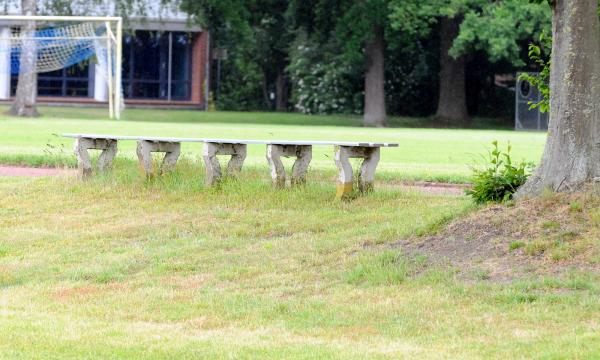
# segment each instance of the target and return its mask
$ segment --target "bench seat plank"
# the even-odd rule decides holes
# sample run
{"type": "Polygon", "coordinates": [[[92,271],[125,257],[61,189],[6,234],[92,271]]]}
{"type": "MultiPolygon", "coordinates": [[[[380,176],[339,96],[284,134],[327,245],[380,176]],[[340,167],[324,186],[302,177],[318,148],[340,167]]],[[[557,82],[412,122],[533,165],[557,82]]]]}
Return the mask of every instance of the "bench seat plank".
{"type": "Polygon", "coordinates": [[[72,138],[109,139],[107,140],[137,140],[164,142],[199,142],[208,143],[231,144],[249,144],[272,145],[289,145],[304,146],[311,145],[318,146],[320,145],[325,146],[329,145],[338,146],[371,147],[397,147],[399,143],[359,141],[358,142],[336,141],[306,140],[264,140],[242,139],[229,139],[207,138],[176,138],[164,137],[142,136],[111,135],[99,134],[62,134],[63,137],[72,138]]]}
{"type": "Polygon", "coordinates": [[[164,137],[142,136],[111,135],[99,134],[62,134],[63,137],[72,138],[104,139],[107,140],[130,140],[139,141],[162,142],[170,143],[191,142],[205,142],[201,139],[195,138],[174,138],[164,137]]]}
{"type": "Polygon", "coordinates": [[[306,146],[310,145],[319,146],[319,145],[326,146],[345,146],[368,147],[397,147],[399,143],[377,142],[356,142],[334,141],[304,140],[293,141],[291,140],[256,140],[234,139],[214,139],[202,138],[202,142],[215,143],[238,144],[250,144],[273,145],[283,145],[306,146]]]}

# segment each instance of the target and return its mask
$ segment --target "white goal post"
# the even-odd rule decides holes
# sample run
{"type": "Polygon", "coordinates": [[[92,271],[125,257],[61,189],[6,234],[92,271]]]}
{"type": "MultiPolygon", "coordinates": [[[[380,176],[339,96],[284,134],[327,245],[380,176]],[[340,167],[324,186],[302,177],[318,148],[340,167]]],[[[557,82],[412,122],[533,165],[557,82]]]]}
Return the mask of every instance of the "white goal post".
{"type": "Polygon", "coordinates": [[[25,72],[43,73],[57,70],[77,64],[95,57],[98,69],[105,80],[108,88],[109,117],[119,119],[123,105],[121,66],[122,62],[122,50],[123,22],[121,17],[77,16],[37,16],[15,15],[0,15],[0,27],[11,29],[0,33],[0,64],[4,64],[4,70],[0,65],[0,73],[8,70],[13,75],[25,72]]]}

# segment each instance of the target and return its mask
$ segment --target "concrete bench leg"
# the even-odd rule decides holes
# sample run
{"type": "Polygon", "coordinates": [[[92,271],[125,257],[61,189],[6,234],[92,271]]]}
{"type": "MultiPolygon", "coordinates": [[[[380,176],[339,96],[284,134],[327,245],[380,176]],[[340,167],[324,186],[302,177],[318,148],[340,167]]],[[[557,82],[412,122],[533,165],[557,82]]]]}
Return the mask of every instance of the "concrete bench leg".
{"type": "Polygon", "coordinates": [[[136,151],[139,161],[147,176],[153,176],[154,174],[151,152],[163,152],[165,153],[159,172],[159,174],[173,170],[180,155],[180,143],[174,142],[157,142],[142,140],[137,142],[137,149],[136,151]]]}
{"type": "Polygon", "coordinates": [[[117,152],[117,140],[84,138],[77,138],[74,147],[74,151],[77,158],[79,175],[82,177],[89,177],[92,173],[92,166],[90,157],[87,149],[93,149],[102,150],[102,151],[99,157],[97,166],[99,171],[104,171],[110,169],[114,158],[117,152]]]}
{"type": "Polygon", "coordinates": [[[292,177],[291,179],[292,185],[297,185],[306,183],[306,177],[310,163],[312,159],[312,146],[308,146],[296,146],[296,159],[293,165],[292,170],[292,177]]]}
{"type": "Polygon", "coordinates": [[[306,182],[306,176],[312,157],[312,145],[285,145],[269,144],[267,147],[267,158],[271,171],[272,182],[274,186],[280,188],[285,187],[286,177],[285,169],[281,160],[281,157],[296,157],[292,170],[291,184],[294,185],[302,184],[306,182]]]}
{"type": "Polygon", "coordinates": [[[242,169],[247,152],[247,148],[246,144],[234,144],[212,143],[204,143],[203,158],[206,169],[206,175],[205,184],[208,186],[212,186],[218,183],[222,178],[222,173],[220,164],[216,155],[230,155],[231,157],[227,166],[227,176],[236,176],[242,169]]]}
{"type": "Polygon", "coordinates": [[[370,148],[364,148],[365,156],[361,166],[358,185],[361,192],[369,192],[373,191],[374,187],[375,175],[376,169],[380,159],[380,147],[372,147],[370,148]]]}
{"type": "Polygon", "coordinates": [[[334,159],[339,171],[336,196],[338,198],[343,198],[352,192],[353,188],[353,170],[350,162],[350,158],[364,158],[359,175],[359,191],[364,192],[372,191],[374,187],[374,176],[380,157],[380,147],[360,147],[336,146],[334,159]]]}

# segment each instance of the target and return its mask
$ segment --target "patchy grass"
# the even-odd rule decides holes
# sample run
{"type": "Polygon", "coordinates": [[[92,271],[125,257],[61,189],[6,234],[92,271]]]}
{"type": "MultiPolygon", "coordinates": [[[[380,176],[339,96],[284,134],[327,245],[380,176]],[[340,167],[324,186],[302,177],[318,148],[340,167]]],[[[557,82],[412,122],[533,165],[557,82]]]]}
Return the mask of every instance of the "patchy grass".
{"type": "Polygon", "coordinates": [[[352,284],[363,284],[372,286],[385,285],[396,285],[401,283],[407,279],[410,275],[416,273],[424,264],[426,258],[420,257],[412,259],[405,258],[400,252],[394,251],[386,251],[375,254],[366,254],[361,256],[356,266],[348,275],[348,281],[352,284]]]}
{"type": "MultiPolygon", "coordinates": [[[[298,114],[272,113],[248,113],[129,109],[125,111],[123,121],[107,121],[105,109],[87,109],[43,107],[43,118],[29,119],[14,118],[0,115],[0,164],[23,164],[31,166],[71,166],[75,164],[72,154],[72,141],[52,134],[71,133],[98,133],[163,136],[268,139],[347,140],[363,140],[397,142],[401,145],[397,148],[383,149],[378,173],[382,178],[409,180],[421,180],[443,182],[468,182],[470,175],[469,165],[481,160],[480,154],[485,153],[492,140],[511,143],[515,160],[537,161],[541,155],[546,135],[541,133],[500,130],[468,130],[417,128],[391,128],[385,129],[360,127],[360,119],[352,116],[310,116],[298,114]]],[[[335,168],[330,147],[314,147],[312,168],[330,171],[335,168]]],[[[264,146],[250,145],[246,164],[253,166],[266,166],[264,146]]],[[[200,161],[201,145],[186,143],[182,145],[182,154],[196,161],[200,161]]],[[[120,156],[130,159],[135,159],[135,142],[123,142],[119,144],[120,156]]],[[[418,126],[424,119],[403,118],[391,121],[395,126],[418,126]]]]}
{"type": "MultiPolygon", "coordinates": [[[[264,178],[264,169],[247,169],[239,181],[227,181],[214,190],[202,187],[202,169],[184,159],[174,173],[148,181],[141,177],[138,168],[127,161],[117,161],[114,173],[81,182],[71,178],[0,178],[0,358],[259,358],[263,359],[304,358],[358,359],[369,358],[512,358],[516,357],[589,358],[600,351],[597,315],[600,310],[598,278],[591,273],[574,271],[558,276],[529,277],[512,283],[489,282],[491,273],[478,269],[475,281],[463,282],[451,268],[425,266],[430,257],[413,259],[391,245],[399,238],[415,236],[474,208],[466,197],[424,195],[384,186],[373,194],[348,201],[333,201],[334,187],[327,174],[312,170],[308,186],[274,192],[264,178]]],[[[581,198],[583,211],[568,214],[589,214],[591,203],[581,198]]]]}
{"type": "Polygon", "coordinates": [[[517,277],[529,276],[533,269],[537,274],[559,274],[574,269],[600,271],[599,255],[600,251],[600,224],[597,220],[600,209],[600,186],[590,186],[585,192],[570,194],[545,194],[540,198],[523,201],[513,202],[506,206],[498,205],[490,206],[463,219],[457,220],[440,233],[410,242],[404,241],[397,243],[410,253],[428,255],[434,263],[452,264],[461,269],[485,269],[490,272],[490,278],[506,280],[517,277]]]}

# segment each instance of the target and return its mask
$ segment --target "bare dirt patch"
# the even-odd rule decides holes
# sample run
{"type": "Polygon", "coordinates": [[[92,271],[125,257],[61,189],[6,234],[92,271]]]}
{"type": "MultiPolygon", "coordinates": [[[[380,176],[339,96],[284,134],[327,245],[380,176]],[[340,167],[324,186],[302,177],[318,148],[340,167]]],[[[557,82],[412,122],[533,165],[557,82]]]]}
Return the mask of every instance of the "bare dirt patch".
{"type": "Polygon", "coordinates": [[[524,276],[559,274],[572,269],[600,272],[600,189],[596,187],[585,192],[570,194],[546,195],[539,198],[520,201],[510,205],[490,205],[450,224],[439,233],[424,237],[415,236],[399,241],[391,246],[401,249],[408,256],[425,255],[431,265],[455,267],[462,277],[505,281],[524,276]]]}

